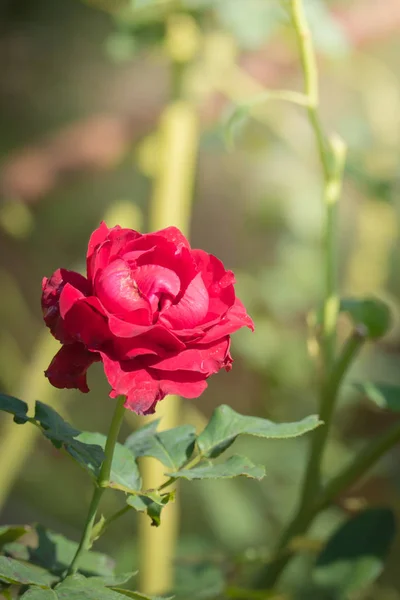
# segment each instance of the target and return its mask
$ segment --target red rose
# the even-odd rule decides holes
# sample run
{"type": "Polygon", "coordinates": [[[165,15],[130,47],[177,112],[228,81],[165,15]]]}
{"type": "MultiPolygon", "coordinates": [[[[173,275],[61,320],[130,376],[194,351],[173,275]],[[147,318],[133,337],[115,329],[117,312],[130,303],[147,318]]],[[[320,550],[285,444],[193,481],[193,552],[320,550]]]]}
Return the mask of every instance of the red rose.
{"type": "Polygon", "coordinates": [[[87,256],[87,278],[73,271],[59,269],[48,279],[43,280],[42,306],[44,319],[51,332],[63,345],[45,373],[52,384],[59,388],[77,388],[87,393],[86,371],[93,362],[102,361],[107,379],[112,386],[111,397],[126,396],[126,407],[140,414],[154,413],[156,403],[168,394],[176,394],[188,398],[198,397],[207,386],[206,379],[223,368],[230,371],[232,360],[229,351],[231,333],[244,326],[254,327],[241,302],[235,297],[233,272],[226,270],[217,258],[201,250],[192,250],[187,240],[177,228],[171,227],[154,233],[144,234],[117,226],[109,229],[103,222],[90,238],[87,256]]]}

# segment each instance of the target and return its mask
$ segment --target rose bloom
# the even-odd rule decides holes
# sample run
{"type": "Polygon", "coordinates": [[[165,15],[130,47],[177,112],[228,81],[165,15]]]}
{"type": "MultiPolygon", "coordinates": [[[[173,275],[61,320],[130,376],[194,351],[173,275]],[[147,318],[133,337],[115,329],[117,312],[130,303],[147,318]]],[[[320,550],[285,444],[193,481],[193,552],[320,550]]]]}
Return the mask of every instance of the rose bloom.
{"type": "Polygon", "coordinates": [[[154,413],[156,404],[168,394],[175,394],[188,398],[198,397],[207,387],[206,379],[223,368],[231,370],[230,334],[244,326],[254,329],[252,320],[235,294],[233,273],[226,270],[220,260],[202,250],[193,250],[184,236],[176,227],[170,227],[154,233],[143,234],[118,226],[109,229],[104,222],[90,237],[87,255],[87,277],[65,269],[59,269],[48,279],[43,280],[42,309],[45,322],[62,346],[45,373],[52,385],[58,388],[77,388],[83,392],[89,392],[86,380],[87,369],[93,362],[102,361],[108,381],[112,387],[111,397],[126,396],[125,407],[139,414],[154,413]]]}

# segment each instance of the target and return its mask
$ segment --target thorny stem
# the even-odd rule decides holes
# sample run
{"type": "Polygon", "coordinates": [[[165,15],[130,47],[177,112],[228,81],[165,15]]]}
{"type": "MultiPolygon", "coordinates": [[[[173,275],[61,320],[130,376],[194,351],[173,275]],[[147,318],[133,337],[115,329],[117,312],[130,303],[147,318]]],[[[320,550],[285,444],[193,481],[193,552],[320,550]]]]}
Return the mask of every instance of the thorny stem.
{"type": "Polygon", "coordinates": [[[330,428],[340,384],[347,370],[362,344],[364,337],[361,333],[356,331],[346,344],[339,359],[335,362],[336,348],[336,329],[339,306],[339,298],[337,288],[337,247],[336,222],[338,201],[341,191],[346,149],[344,142],[337,136],[329,138],[324,133],[319,114],[319,88],[316,55],[302,0],[290,0],[290,13],[297,40],[303,74],[308,116],[314,134],[324,180],[323,203],[325,208],[324,243],[324,263],[325,283],[321,339],[322,374],[320,388],[320,415],[325,424],[314,432],[311,447],[311,451],[305,474],[298,510],[279,540],[276,551],[277,558],[263,575],[258,583],[272,588],[289,559],[288,555],[282,557],[282,551],[293,537],[306,529],[314,516],[314,499],[321,489],[321,464],[330,428]]]}

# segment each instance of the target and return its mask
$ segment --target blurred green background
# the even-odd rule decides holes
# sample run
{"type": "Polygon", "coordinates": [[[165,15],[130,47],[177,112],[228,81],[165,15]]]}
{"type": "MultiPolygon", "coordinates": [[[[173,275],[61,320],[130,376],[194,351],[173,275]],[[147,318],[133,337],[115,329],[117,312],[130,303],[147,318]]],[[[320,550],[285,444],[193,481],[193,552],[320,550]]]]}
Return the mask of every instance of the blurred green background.
{"type": "MultiPolygon", "coordinates": [[[[190,54],[180,92],[199,114],[201,130],[190,234],[192,245],[216,254],[238,277],[237,291],[256,323],[256,332],[241,331],[233,337],[234,370],[214,377],[203,397],[183,404],[181,419],[199,422],[223,401],[237,410],[278,420],[294,420],[316,410],[315,374],[306,316],[320,301],[322,289],[320,171],[307,121],[301,108],[275,102],[259,105],[234,131],[234,145],[227,143],[227,122],[235,106],[267,88],[299,89],[302,84],[296,49],[283,3],[273,0],[192,0],[172,1],[126,0],[0,0],[0,290],[0,389],[28,400],[53,401],[78,428],[105,431],[114,406],[99,364],[89,374],[90,395],[52,389],[42,375],[55,346],[44,331],[40,308],[41,278],[59,267],[82,268],[89,234],[107,214],[111,225],[126,218],[148,230],[148,205],[159,153],[150,138],[172,93],[170,60],[166,43],[167,24],[179,14],[180,49],[190,54]]],[[[340,282],[342,293],[373,293],[389,301],[395,315],[393,329],[379,344],[365,350],[348,382],[365,377],[399,383],[400,330],[397,317],[400,291],[399,261],[400,71],[400,5],[398,1],[362,0],[324,2],[311,0],[306,3],[319,57],[322,117],[328,129],[337,130],[350,145],[340,217],[340,282]]],[[[260,483],[246,480],[193,483],[181,486],[180,533],[175,564],[182,597],[218,597],[221,572],[230,580],[261,563],[295,504],[307,446],[307,438],[286,442],[240,442],[249,456],[267,465],[267,477],[260,483]]],[[[90,495],[90,484],[73,463],[40,440],[26,441],[23,436],[0,452],[1,523],[39,522],[78,540],[90,495]]],[[[325,467],[331,474],[396,417],[383,413],[354,392],[350,385],[345,388],[325,467]]],[[[400,516],[400,451],[395,449],[373,472],[313,525],[311,537],[322,537],[361,505],[388,505],[400,516]]],[[[137,529],[134,514],[112,528],[98,547],[115,557],[121,570],[130,570],[138,561],[137,529]]],[[[368,598],[400,599],[400,578],[397,567],[400,545],[397,540],[384,576],[368,598]]],[[[298,577],[295,563],[286,575],[288,590],[295,576],[296,598],[311,597],[298,577]]],[[[315,543],[304,548],[300,560],[311,565],[315,543]]],[[[4,417],[1,444],[11,435],[9,420],[4,417]]],[[[107,509],[117,509],[119,500],[110,493],[107,509]]]]}

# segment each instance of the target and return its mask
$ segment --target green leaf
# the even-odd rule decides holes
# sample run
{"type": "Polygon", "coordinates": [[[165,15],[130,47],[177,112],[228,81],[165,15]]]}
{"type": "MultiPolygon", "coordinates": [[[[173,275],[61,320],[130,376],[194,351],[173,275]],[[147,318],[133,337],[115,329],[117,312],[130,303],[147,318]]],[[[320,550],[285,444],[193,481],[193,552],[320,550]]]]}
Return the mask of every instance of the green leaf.
{"type": "Polygon", "coordinates": [[[196,467],[192,469],[185,469],[172,473],[168,473],[169,476],[175,478],[182,478],[190,480],[203,479],[213,479],[230,478],[242,475],[260,480],[265,476],[265,472],[264,467],[258,465],[254,465],[248,458],[236,455],[228,458],[224,463],[212,464],[196,467]]]}
{"type": "Polygon", "coordinates": [[[393,512],[386,508],[369,508],[343,524],[331,537],[318,557],[313,575],[314,580],[320,587],[333,592],[338,600],[347,600],[350,595],[365,588],[379,576],[384,567],[384,563],[395,535],[396,526],[393,512]]]}
{"type": "Polygon", "coordinates": [[[177,596],[177,598],[188,599],[213,599],[222,597],[225,598],[226,580],[226,574],[224,571],[224,566],[220,563],[216,564],[207,560],[201,560],[188,564],[182,563],[177,565],[175,585],[173,591],[177,596]]]}
{"type": "Polygon", "coordinates": [[[3,548],[4,545],[11,543],[15,541],[21,537],[29,531],[30,531],[30,527],[26,526],[11,526],[8,525],[0,527],[0,548],[3,548]]]}
{"type": "Polygon", "coordinates": [[[40,424],[44,431],[44,433],[53,443],[59,447],[64,443],[70,443],[80,432],[68,423],[51,407],[37,400],[35,407],[35,414],[34,419],[40,424]]]}
{"type": "Polygon", "coordinates": [[[169,492],[162,494],[155,492],[153,493],[132,495],[127,498],[127,504],[139,512],[146,512],[150,518],[153,526],[158,527],[161,523],[161,511],[169,502],[174,500],[175,492],[169,492]]]}
{"type": "Polygon", "coordinates": [[[0,410],[7,412],[14,415],[14,421],[19,424],[22,424],[28,421],[27,413],[28,411],[28,405],[23,401],[11,396],[3,394],[0,394],[0,410]]]}
{"type": "Polygon", "coordinates": [[[400,386],[383,383],[366,382],[364,383],[357,383],[353,386],[361,393],[377,404],[380,408],[390,410],[396,412],[400,412],[400,386]]]}
{"type": "Polygon", "coordinates": [[[300,421],[292,423],[275,423],[263,418],[241,415],[225,404],[215,410],[207,426],[199,436],[197,440],[198,447],[204,456],[213,458],[218,456],[230,446],[239,435],[243,434],[256,436],[271,439],[284,439],[299,436],[312,430],[319,426],[321,422],[316,415],[309,416],[300,421]]]}
{"type": "Polygon", "coordinates": [[[375,339],[384,335],[389,329],[391,325],[391,314],[387,305],[380,300],[373,298],[358,299],[356,298],[346,298],[341,300],[340,307],[340,312],[347,312],[356,327],[361,325],[366,328],[368,337],[375,339]]]}
{"type": "MultiPolygon", "coordinates": [[[[36,539],[27,544],[19,542],[10,543],[5,546],[5,551],[13,557],[22,560],[29,561],[50,571],[56,575],[61,575],[70,564],[76,552],[78,545],[76,542],[69,540],[60,534],[48,530],[37,524],[34,530],[36,539]]],[[[91,575],[112,576],[114,572],[114,561],[106,555],[101,553],[90,551],[86,551],[82,553],[79,563],[79,570],[87,575],[91,575]]]]}
{"type": "MultiPolygon", "coordinates": [[[[134,455],[129,448],[117,443],[115,449],[112,464],[110,478],[110,486],[116,489],[120,489],[128,493],[140,491],[141,487],[141,479],[138,467],[134,455]]],[[[107,437],[99,433],[83,432],[78,437],[78,441],[82,442],[86,445],[93,445],[98,446],[104,450],[107,437]]],[[[92,470],[92,474],[96,477],[98,476],[98,468],[92,470]]]]}
{"type": "Polygon", "coordinates": [[[172,597],[162,597],[150,596],[140,592],[122,589],[114,586],[113,590],[126,597],[136,600],[171,600],[174,598],[172,597]]]}
{"type": "Polygon", "coordinates": [[[58,600],[56,593],[50,589],[31,588],[26,592],[25,592],[21,598],[21,600],[58,600]]]}
{"type": "Polygon", "coordinates": [[[138,573],[136,570],[135,572],[123,573],[116,575],[111,575],[104,577],[91,577],[90,579],[91,581],[106,587],[111,587],[123,585],[127,583],[131,579],[138,573]]]}
{"type": "Polygon", "coordinates": [[[33,418],[27,418],[27,413],[28,407],[26,403],[10,396],[0,395],[0,409],[14,414],[14,421],[20,425],[28,421],[40,426],[45,437],[51,441],[56,448],[60,449],[63,445],[68,453],[82,466],[91,472],[98,470],[104,458],[104,453],[101,447],[94,445],[86,444],[76,438],[82,433],[73,427],[68,423],[53,409],[49,406],[39,401],[36,402],[35,409],[35,414],[33,418]]]}
{"type": "Polygon", "coordinates": [[[49,587],[54,581],[54,576],[42,569],[32,565],[23,563],[14,559],[0,556],[0,580],[13,584],[22,584],[26,585],[30,584],[42,587],[49,587]]]}
{"type": "Polygon", "coordinates": [[[57,600],[121,600],[121,595],[111,589],[102,586],[94,580],[77,575],[66,578],[63,582],[56,586],[55,590],[57,595],[57,600]]]}
{"type": "Polygon", "coordinates": [[[125,446],[129,448],[136,457],[149,456],[154,457],[170,469],[177,470],[189,459],[193,452],[195,443],[195,428],[190,425],[185,425],[161,432],[156,431],[159,421],[155,421],[131,434],[125,442],[125,446]]]}

